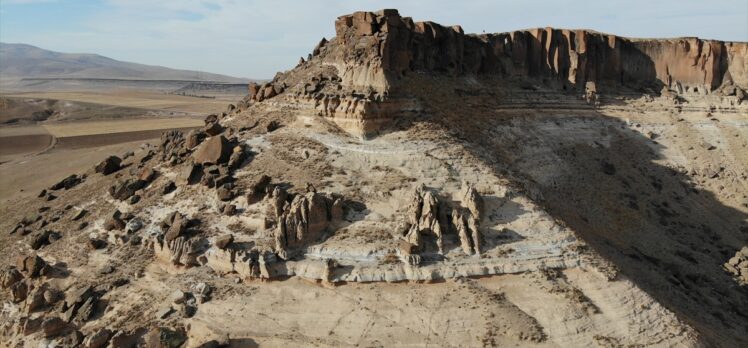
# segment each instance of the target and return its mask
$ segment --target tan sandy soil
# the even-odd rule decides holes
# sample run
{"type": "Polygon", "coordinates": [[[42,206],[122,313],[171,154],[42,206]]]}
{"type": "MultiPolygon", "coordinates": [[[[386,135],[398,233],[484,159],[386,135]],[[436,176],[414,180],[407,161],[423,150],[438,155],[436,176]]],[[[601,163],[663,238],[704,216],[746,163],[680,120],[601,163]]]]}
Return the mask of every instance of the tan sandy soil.
{"type": "Polygon", "coordinates": [[[108,145],[101,145],[93,147],[65,149],[54,149],[49,152],[26,158],[18,159],[0,165],[0,199],[5,202],[14,197],[21,197],[26,196],[35,197],[38,192],[64,178],[69,173],[84,172],[112,153],[121,155],[125,152],[138,147],[143,141],[138,139],[137,141],[108,145]]]}
{"type": "Polygon", "coordinates": [[[100,134],[105,134],[135,132],[151,130],[198,127],[204,124],[201,118],[180,117],[178,118],[139,119],[123,120],[91,121],[50,123],[46,123],[42,125],[50,133],[58,138],[100,134]]]}
{"type": "Polygon", "coordinates": [[[54,92],[29,92],[9,94],[5,96],[12,97],[39,98],[65,100],[112,105],[126,107],[172,111],[187,112],[202,114],[212,113],[225,110],[226,106],[229,101],[222,99],[216,99],[185,96],[128,90],[106,90],[108,91],[96,92],[85,91],[83,92],[72,91],[54,92]]]}
{"type": "Polygon", "coordinates": [[[16,136],[0,137],[0,162],[4,162],[15,157],[15,155],[25,154],[44,150],[47,147],[52,143],[52,136],[43,134],[34,134],[32,135],[22,135],[16,136]]]}

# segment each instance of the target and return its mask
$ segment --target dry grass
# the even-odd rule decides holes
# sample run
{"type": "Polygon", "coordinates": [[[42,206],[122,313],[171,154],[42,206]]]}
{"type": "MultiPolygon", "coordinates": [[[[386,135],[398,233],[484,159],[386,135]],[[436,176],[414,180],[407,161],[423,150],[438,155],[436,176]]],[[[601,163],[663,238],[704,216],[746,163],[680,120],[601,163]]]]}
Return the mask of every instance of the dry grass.
{"type": "Polygon", "coordinates": [[[178,118],[146,119],[114,120],[104,121],[90,121],[59,123],[53,123],[42,125],[48,132],[58,138],[87,135],[117,133],[176,128],[197,127],[203,125],[203,120],[196,118],[180,117],[178,118]]]}
{"type": "Polygon", "coordinates": [[[15,97],[49,99],[66,100],[81,102],[102,104],[126,107],[205,114],[224,110],[229,102],[225,100],[165,94],[158,92],[123,90],[109,90],[101,92],[77,91],[47,92],[32,92],[8,94],[4,96],[11,97],[15,97]]]}

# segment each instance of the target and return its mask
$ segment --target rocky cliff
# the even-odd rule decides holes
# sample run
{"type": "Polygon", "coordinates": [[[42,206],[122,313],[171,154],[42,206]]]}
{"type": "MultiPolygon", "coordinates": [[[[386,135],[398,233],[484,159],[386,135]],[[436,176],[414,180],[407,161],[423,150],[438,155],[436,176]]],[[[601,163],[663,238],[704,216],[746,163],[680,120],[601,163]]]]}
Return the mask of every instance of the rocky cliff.
{"type": "Polygon", "coordinates": [[[456,76],[473,76],[490,75],[504,77],[519,76],[545,78],[565,87],[582,87],[589,81],[614,85],[643,86],[665,86],[708,93],[725,84],[735,84],[742,87],[748,86],[748,44],[691,38],[665,39],[632,39],[586,30],[574,30],[541,28],[494,34],[465,34],[460,26],[444,26],[431,22],[414,22],[410,17],[401,17],[396,10],[383,10],[375,13],[361,12],[339,17],[336,23],[337,42],[344,47],[343,60],[337,64],[345,86],[385,88],[393,86],[410,71],[431,72],[456,76]]]}
{"type": "Polygon", "coordinates": [[[263,86],[251,85],[248,102],[269,99],[290,90],[294,105],[306,105],[314,115],[329,117],[341,127],[355,134],[364,135],[373,133],[399,115],[420,111],[419,102],[410,97],[409,87],[400,88],[412,73],[453,78],[473,78],[488,84],[525,85],[539,84],[545,87],[575,93],[616,93],[620,91],[654,94],[660,93],[737,95],[739,101],[744,98],[743,90],[748,87],[748,43],[705,40],[694,38],[661,39],[632,39],[586,30],[540,28],[493,34],[466,34],[460,26],[445,26],[431,22],[415,22],[409,17],[401,17],[397,10],[383,10],[376,12],[358,12],[340,17],[335,21],[336,37],[330,40],[322,39],[306,60],[302,58],[296,69],[277,75],[273,81],[263,86]]]}

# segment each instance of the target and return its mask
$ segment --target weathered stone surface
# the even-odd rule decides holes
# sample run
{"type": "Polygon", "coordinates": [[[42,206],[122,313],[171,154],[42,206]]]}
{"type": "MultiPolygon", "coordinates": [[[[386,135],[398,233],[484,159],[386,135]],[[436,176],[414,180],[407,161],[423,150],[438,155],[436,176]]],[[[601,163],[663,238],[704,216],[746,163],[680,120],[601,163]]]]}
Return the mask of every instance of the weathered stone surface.
{"type": "Polygon", "coordinates": [[[104,175],[108,175],[119,170],[121,166],[121,159],[116,156],[110,156],[98,164],[94,168],[96,173],[100,173],[104,175]]]}
{"type": "Polygon", "coordinates": [[[112,333],[109,329],[103,328],[96,331],[87,337],[82,345],[86,348],[104,348],[112,335],[112,333]]]}
{"type": "Polygon", "coordinates": [[[221,135],[217,136],[211,137],[198,146],[193,155],[196,164],[218,164],[225,163],[228,161],[231,154],[231,147],[227,139],[221,135]]]}
{"type": "Polygon", "coordinates": [[[24,278],[21,272],[17,268],[13,267],[5,267],[0,273],[0,285],[3,288],[8,288],[24,278]]]}
{"type": "MultiPolygon", "coordinates": [[[[285,204],[285,199],[274,201],[276,212],[282,202],[284,206],[280,214],[275,232],[275,248],[281,258],[287,258],[288,251],[318,241],[326,229],[333,223],[330,208],[333,204],[325,195],[312,191],[304,195],[296,195],[290,204],[285,204]]],[[[277,194],[278,198],[283,197],[282,193],[274,191],[273,196],[277,194]]]]}
{"type": "Polygon", "coordinates": [[[115,185],[110,187],[109,192],[112,197],[121,201],[127,200],[134,195],[136,191],[141,189],[147,186],[147,182],[143,180],[136,178],[130,178],[123,181],[118,181],[115,185]]]}
{"type": "Polygon", "coordinates": [[[27,299],[29,288],[28,284],[24,281],[18,281],[9,287],[10,291],[11,299],[14,303],[18,303],[23,301],[27,299]]]}
{"type": "Polygon", "coordinates": [[[47,264],[42,258],[37,255],[30,255],[32,256],[20,257],[17,262],[17,266],[18,270],[22,272],[26,277],[30,278],[34,278],[38,277],[42,275],[43,271],[47,264]]]}
{"type": "Polygon", "coordinates": [[[105,230],[109,231],[114,230],[120,230],[125,229],[126,223],[123,219],[122,213],[118,210],[116,210],[105,220],[104,225],[105,230]]]}
{"type": "Polygon", "coordinates": [[[192,149],[199,145],[206,137],[206,135],[204,132],[197,130],[191,130],[191,131],[187,133],[186,137],[185,146],[188,149],[192,149]]]}
{"type": "Polygon", "coordinates": [[[72,188],[76,186],[82,182],[83,178],[78,176],[74,174],[67,177],[59,182],[55,184],[50,187],[51,190],[58,190],[63,189],[67,190],[72,188]]]}
{"type": "Polygon", "coordinates": [[[30,249],[37,250],[45,246],[50,244],[54,241],[60,238],[59,234],[55,232],[47,230],[33,234],[29,242],[30,249]]]}
{"type": "Polygon", "coordinates": [[[199,182],[202,176],[202,169],[199,165],[195,164],[188,164],[182,168],[179,173],[177,179],[177,183],[180,185],[191,185],[195,184],[199,182]]]}
{"type": "Polygon", "coordinates": [[[188,220],[183,214],[177,213],[174,218],[164,236],[165,241],[170,242],[181,236],[185,233],[187,229],[188,220]]]}
{"type": "Polygon", "coordinates": [[[481,221],[483,214],[485,205],[482,198],[473,185],[469,183],[463,183],[462,194],[462,205],[469,210],[476,221],[481,221]]]}
{"type": "Polygon", "coordinates": [[[152,181],[158,176],[158,171],[150,167],[145,167],[141,169],[141,170],[138,174],[138,178],[143,181],[150,183],[152,181]]]}
{"type": "Polygon", "coordinates": [[[41,329],[44,336],[48,338],[57,336],[63,333],[69,329],[68,324],[64,321],[58,317],[51,317],[44,320],[41,325],[41,329]]]}
{"type": "Polygon", "coordinates": [[[179,162],[181,157],[186,154],[185,147],[185,137],[181,131],[173,130],[162,133],[160,146],[159,149],[162,155],[162,160],[167,161],[167,160],[179,162]]]}
{"type": "Polygon", "coordinates": [[[423,186],[418,186],[415,191],[409,207],[409,222],[411,226],[405,238],[410,243],[422,249],[422,234],[428,234],[433,235],[436,239],[436,245],[439,252],[443,253],[444,249],[443,240],[443,234],[450,230],[444,218],[446,211],[450,209],[445,205],[440,203],[438,199],[434,193],[423,186]]]}
{"type": "Polygon", "coordinates": [[[266,175],[262,175],[262,176],[250,184],[248,189],[247,196],[247,200],[249,204],[253,204],[262,200],[266,194],[267,188],[271,181],[270,177],[266,175]]]}
{"type": "Polygon", "coordinates": [[[217,238],[214,243],[216,247],[220,248],[221,249],[226,249],[232,242],[233,244],[234,239],[233,235],[229,234],[228,234],[217,238]]]}

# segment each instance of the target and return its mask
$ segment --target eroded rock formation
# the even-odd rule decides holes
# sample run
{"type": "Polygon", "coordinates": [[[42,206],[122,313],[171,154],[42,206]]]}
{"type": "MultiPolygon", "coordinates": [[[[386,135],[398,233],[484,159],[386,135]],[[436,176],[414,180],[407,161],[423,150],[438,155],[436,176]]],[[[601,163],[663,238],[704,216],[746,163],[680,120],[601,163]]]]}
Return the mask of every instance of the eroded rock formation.
{"type": "Polygon", "coordinates": [[[319,240],[330,225],[341,220],[343,212],[342,207],[342,198],[318,193],[312,189],[305,194],[298,194],[289,202],[273,200],[276,212],[281,212],[277,221],[277,227],[274,234],[276,251],[281,258],[287,259],[289,251],[302,247],[319,240]],[[284,204],[281,211],[280,204],[284,204]]]}
{"type": "MultiPolygon", "coordinates": [[[[435,240],[438,254],[445,254],[444,235],[453,231],[458,235],[461,248],[466,255],[481,254],[481,243],[482,237],[479,227],[479,221],[483,211],[484,202],[473,185],[465,183],[463,189],[461,206],[453,207],[445,201],[440,201],[435,192],[422,185],[415,189],[408,211],[410,227],[404,238],[406,242],[417,250],[425,251],[426,246],[423,236],[432,236],[435,240]]],[[[401,253],[405,250],[404,255],[410,255],[416,251],[408,247],[400,247],[401,253]]]]}
{"type": "Polygon", "coordinates": [[[307,61],[302,59],[296,69],[276,75],[274,80],[263,85],[250,84],[248,101],[258,102],[286,94],[295,104],[309,109],[316,115],[330,118],[342,128],[354,134],[367,136],[375,133],[395,118],[422,110],[419,103],[400,88],[409,73],[424,73],[451,77],[494,78],[511,83],[528,79],[539,81],[547,87],[589,94],[589,86],[595,86],[595,93],[615,91],[623,87],[636,91],[657,93],[664,89],[682,93],[707,94],[717,90],[741,96],[748,85],[748,44],[694,38],[658,39],[632,39],[586,30],[540,28],[493,34],[466,34],[460,26],[445,26],[431,22],[415,22],[409,17],[401,17],[397,10],[387,9],[376,12],[358,12],[340,17],[335,21],[336,38],[319,42],[307,61]]]}

